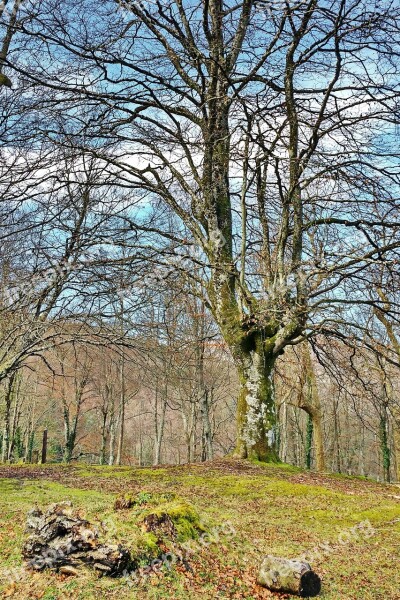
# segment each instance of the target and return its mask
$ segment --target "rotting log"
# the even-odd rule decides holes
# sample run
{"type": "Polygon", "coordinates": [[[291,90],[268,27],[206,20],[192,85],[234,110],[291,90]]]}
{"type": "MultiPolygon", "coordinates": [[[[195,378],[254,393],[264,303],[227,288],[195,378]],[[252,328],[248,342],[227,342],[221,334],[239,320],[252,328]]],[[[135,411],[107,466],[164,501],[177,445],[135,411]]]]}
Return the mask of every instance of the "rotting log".
{"type": "Polygon", "coordinates": [[[130,552],[119,545],[108,545],[100,543],[98,531],[87,521],[73,514],[71,502],[64,502],[57,504],[53,504],[44,512],[36,508],[29,511],[27,518],[27,530],[30,534],[23,547],[22,553],[30,568],[39,571],[49,568],[59,570],[63,567],[69,567],[74,568],[83,564],[89,565],[102,574],[114,577],[121,575],[128,569],[131,563],[130,552]]]}
{"type": "Polygon", "coordinates": [[[307,562],[298,560],[290,560],[283,558],[268,555],[264,559],[261,566],[258,577],[258,584],[272,591],[295,594],[301,597],[315,597],[321,592],[321,582],[320,578],[311,568],[307,562]]]}

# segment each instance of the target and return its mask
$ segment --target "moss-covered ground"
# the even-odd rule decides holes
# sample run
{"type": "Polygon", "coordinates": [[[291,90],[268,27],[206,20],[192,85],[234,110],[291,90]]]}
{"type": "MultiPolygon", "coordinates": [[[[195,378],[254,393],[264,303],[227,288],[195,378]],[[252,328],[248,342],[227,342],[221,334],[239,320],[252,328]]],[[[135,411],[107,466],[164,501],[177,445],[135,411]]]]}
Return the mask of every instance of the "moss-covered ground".
{"type": "Polygon", "coordinates": [[[253,599],[290,597],[271,593],[256,585],[257,566],[266,553],[292,558],[306,555],[323,580],[322,599],[331,600],[400,600],[400,486],[380,485],[363,479],[314,474],[282,465],[267,466],[243,461],[226,460],[207,464],[149,469],[78,466],[0,466],[0,597],[54,600],[68,599],[207,599],[224,598],[253,599]],[[117,540],[135,552],[144,549],[148,556],[158,554],[151,534],[138,535],[137,517],[152,508],[150,498],[161,497],[178,526],[181,538],[185,537],[187,522],[179,520],[183,506],[191,518],[191,506],[200,516],[200,539],[186,546],[183,562],[179,560],[171,567],[173,547],[164,548],[164,562],[149,567],[149,560],[143,559],[140,569],[129,578],[116,579],[100,578],[88,569],[78,576],[69,577],[52,572],[30,573],[22,566],[21,549],[24,538],[24,522],[27,511],[36,504],[42,507],[54,502],[70,499],[78,511],[100,528],[109,539],[117,540]],[[129,509],[114,511],[114,500],[123,493],[143,500],[129,509]]]}

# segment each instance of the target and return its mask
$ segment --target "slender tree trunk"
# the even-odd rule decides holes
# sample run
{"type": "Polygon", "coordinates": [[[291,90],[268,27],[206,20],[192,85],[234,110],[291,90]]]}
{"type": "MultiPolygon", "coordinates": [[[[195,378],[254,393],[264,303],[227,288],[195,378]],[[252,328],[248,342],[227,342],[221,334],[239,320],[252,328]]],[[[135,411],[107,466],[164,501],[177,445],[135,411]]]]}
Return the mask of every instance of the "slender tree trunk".
{"type": "Polygon", "coordinates": [[[112,410],[110,417],[110,427],[109,450],[109,459],[108,463],[110,467],[114,465],[115,457],[115,436],[116,438],[115,431],[116,426],[115,421],[115,416],[114,407],[113,405],[112,410]]]}
{"type": "Polygon", "coordinates": [[[121,402],[119,412],[118,420],[119,424],[118,435],[117,451],[116,464],[121,467],[122,462],[123,444],[124,440],[125,418],[125,399],[121,398],[121,402]]]}
{"type": "MultiPolygon", "coordinates": [[[[119,467],[122,463],[122,459],[125,425],[125,411],[126,397],[125,374],[125,355],[123,350],[119,366],[120,386],[120,395],[119,418],[118,417],[119,423],[118,442],[116,463],[119,467]]],[[[124,337],[124,303],[122,298],[120,298],[120,324],[121,336],[124,337]]]]}
{"type": "Polygon", "coordinates": [[[307,469],[311,469],[312,461],[312,453],[313,431],[313,420],[310,414],[307,414],[307,422],[305,451],[306,467],[307,469]]]}
{"type": "Polygon", "coordinates": [[[139,433],[139,456],[138,458],[139,466],[143,466],[143,448],[142,433],[141,428],[140,426],[139,433]]]}
{"type": "Polygon", "coordinates": [[[122,457],[124,437],[125,423],[125,407],[126,401],[125,378],[125,360],[123,355],[121,360],[120,375],[120,380],[121,392],[118,422],[119,420],[119,430],[118,439],[117,454],[116,463],[119,467],[122,463],[122,457]]]}
{"type": "MultiPolygon", "coordinates": [[[[165,386],[163,392],[161,396],[161,405],[159,408],[158,401],[158,394],[156,391],[156,403],[155,420],[156,440],[154,452],[154,460],[153,462],[154,466],[161,464],[161,453],[162,445],[164,437],[165,423],[165,416],[167,411],[168,389],[168,384],[165,380],[165,386]]],[[[167,374],[164,376],[167,377],[167,374]]]]}
{"type": "Polygon", "coordinates": [[[208,395],[208,391],[204,389],[200,399],[200,411],[202,423],[202,441],[203,449],[202,453],[204,460],[208,461],[213,459],[212,431],[210,417],[208,395]]]}
{"type": "Polygon", "coordinates": [[[70,450],[70,442],[71,438],[70,425],[69,413],[68,409],[64,406],[64,441],[63,458],[63,462],[70,463],[72,454],[70,450]]]}
{"type": "Polygon", "coordinates": [[[64,458],[64,462],[69,464],[72,460],[74,451],[75,450],[77,431],[78,418],[76,415],[72,420],[72,424],[69,420],[65,424],[65,439],[64,458]]]}
{"type": "MultiPolygon", "coordinates": [[[[315,450],[315,462],[316,470],[320,472],[325,470],[325,462],[324,441],[322,417],[322,413],[317,381],[309,346],[306,342],[303,347],[301,366],[302,371],[300,379],[301,386],[305,385],[305,390],[301,389],[300,392],[298,405],[308,414],[309,422],[307,433],[311,436],[310,442],[314,444],[315,450]]],[[[309,451],[311,454],[311,447],[309,451]]]]}
{"type": "Polygon", "coordinates": [[[9,442],[8,455],[7,457],[9,461],[12,459],[15,445],[15,440],[21,414],[19,410],[17,392],[15,389],[13,395],[14,400],[14,404],[13,417],[11,423],[10,438],[9,442]]]}
{"type": "Polygon", "coordinates": [[[280,421],[280,443],[279,454],[282,462],[286,463],[288,455],[288,406],[286,402],[281,405],[281,409],[282,415],[280,421]]]}
{"type": "Polygon", "coordinates": [[[400,481],[400,428],[398,419],[400,418],[397,414],[396,419],[393,425],[394,450],[396,465],[396,475],[397,481],[400,481]]]}
{"type": "Polygon", "coordinates": [[[107,417],[108,415],[106,411],[103,411],[102,415],[103,417],[101,429],[101,444],[99,462],[100,465],[105,465],[106,463],[106,447],[108,434],[107,427],[107,417]]]}
{"type": "Polygon", "coordinates": [[[191,418],[190,416],[191,424],[191,461],[194,462],[196,461],[197,449],[197,438],[196,434],[197,426],[197,403],[192,401],[191,406],[191,418]]]}
{"type": "Polygon", "coordinates": [[[205,304],[203,300],[198,308],[200,317],[196,322],[196,336],[197,340],[196,349],[196,365],[198,380],[199,408],[202,430],[202,444],[201,457],[202,461],[213,460],[212,430],[210,416],[209,392],[206,386],[204,373],[205,351],[205,337],[206,333],[205,320],[205,304]]]}
{"type": "Polygon", "coordinates": [[[379,430],[379,434],[382,456],[383,477],[385,482],[390,482],[391,455],[388,439],[388,424],[387,411],[385,406],[380,418],[379,430]]]}
{"type": "Polygon", "coordinates": [[[185,411],[185,405],[182,400],[181,407],[181,414],[186,444],[186,463],[193,463],[193,438],[194,434],[193,419],[193,403],[191,403],[187,414],[185,411]]]}
{"type": "Polygon", "coordinates": [[[336,464],[336,469],[338,473],[342,472],[341,458],[340,437],[340,427],[338,409],[338,401],[335,399],[333,404],[334,410],[334,439],[333,441],[335,454],[336,464]]]}
{"type": "Polygon", "coordinates": [[[2,463],[9,459],[8,458],[10,444],[11,424],[11,409],[13,393],[14,381],[17,373],[13,373],[9,379],[5,397],[4,429],[2,444],[2,463]]]}
{"type": "MultiPolygon", "coordinates": [[[[42,440],[41,459],[41,464],[45,464],[47,462],[47,458],[48,438],[48,431],[46,428],[43,432],[42,440]]],[[[72,457],[72,452],[71,455],[72,457]]]]}
{"type": "Polygon", "coordinates": [[[312,416],[313,422],[313,433],[315,446],[315,450],[316,470],[320,472],[324,471],[326,467],[325,463],[324,438],[321,409],[314,411],[312,416]]]}
{"type": "Polygon", "coordinates": [[[71,462],[76,441],[77,428],[79,416],[80,404],[80,397],[77,395],[75,399],[76,414],[71,418],[71,414],[70,405],[67,400],[67,391],[65,387],[65,377],[63,372],[62,394],[64,427],[64,438],[63,461],[68,464],[71,462]]]}
{"type": "Polygon", "coordinates": [[[35,434],[33,428],[32,428],[28,436],[28,440],[26,452],[26,462],[28,463],[32,463],[32,457],[33,453],[34,441],[35,434]]]}
{"type": "Polygon", "coordinates": [[[359,466],[360,474],[364,477],[366,473],[365,468],[365,427],[362,419],[361,418],[360,429],[359,438],[360,442],[359,459],[359,466]]]}

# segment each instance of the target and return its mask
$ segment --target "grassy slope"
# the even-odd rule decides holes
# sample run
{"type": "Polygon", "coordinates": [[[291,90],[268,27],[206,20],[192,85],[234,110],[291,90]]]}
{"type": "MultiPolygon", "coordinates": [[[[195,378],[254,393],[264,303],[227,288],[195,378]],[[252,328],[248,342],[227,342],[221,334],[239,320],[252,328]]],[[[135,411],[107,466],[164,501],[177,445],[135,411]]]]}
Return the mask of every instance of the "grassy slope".
{"type": "Polygon", "coordinates": [[[152,469],[81,467],[0,467],[0,593],[1,597],[57,599],[125,598],[144,599],[235,598],[250,599],[288,597],[271,594],[255,585],[256,567],[264,553],[296,557],[328,541],[329,548],[313,554],[312,566],[323,578],[323,598],[331,600],[400,600],[400,572],[398,566],[400,542],[400,487],[380,485],[354,478],[316,475],[285,466],[264,466],[235,461],[223,461],[206,465],[152,469]],[[130,587],[125,580],[99,579],[88,570],[77,578],[67,578],[52,573],[32,575],[21,568],[20,552],[26,511],[37,502],[41,507],[51,502],[69,499],[91,520],[104,522],[110,535],[129,545],[129,511],[115,513],[112,508],[115,495],[122,492],[138,493],[142,491],[175,493],[193,503],[198,510],[207,530],[224,527],[228,535],[221,533],[213,543],[199,547],[190,559],[191,570],[187,571],[182,566],[142,579],[138,586],[130,587]],[[371,537],[366,530],[359,530],[357,535],[348,534],[350,528],[368,519],[375,529],[371,537]],[[229,532],[228,521],[235,530],[234,536],[229,532]]]}

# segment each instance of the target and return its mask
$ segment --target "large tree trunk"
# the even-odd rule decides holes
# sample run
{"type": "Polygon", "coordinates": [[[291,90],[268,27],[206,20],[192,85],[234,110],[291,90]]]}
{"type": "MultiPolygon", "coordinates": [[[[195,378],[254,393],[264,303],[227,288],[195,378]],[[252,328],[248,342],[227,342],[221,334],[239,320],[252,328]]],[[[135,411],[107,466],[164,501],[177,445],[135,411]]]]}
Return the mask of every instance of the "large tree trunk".
{"type": "Polygon", "coordinates": [[[241,363],[238,368],[239,372],[240,388],[238,404],[238,424],[236,455],[242,458],[252,458],[264,461],[274,461],[279,459],[276,446],[276,412],[274,400],[273,379],[274,359],[266,354],[260,347],[263,339],[259,339],[259,347],[242,355],[241,363]]]}

